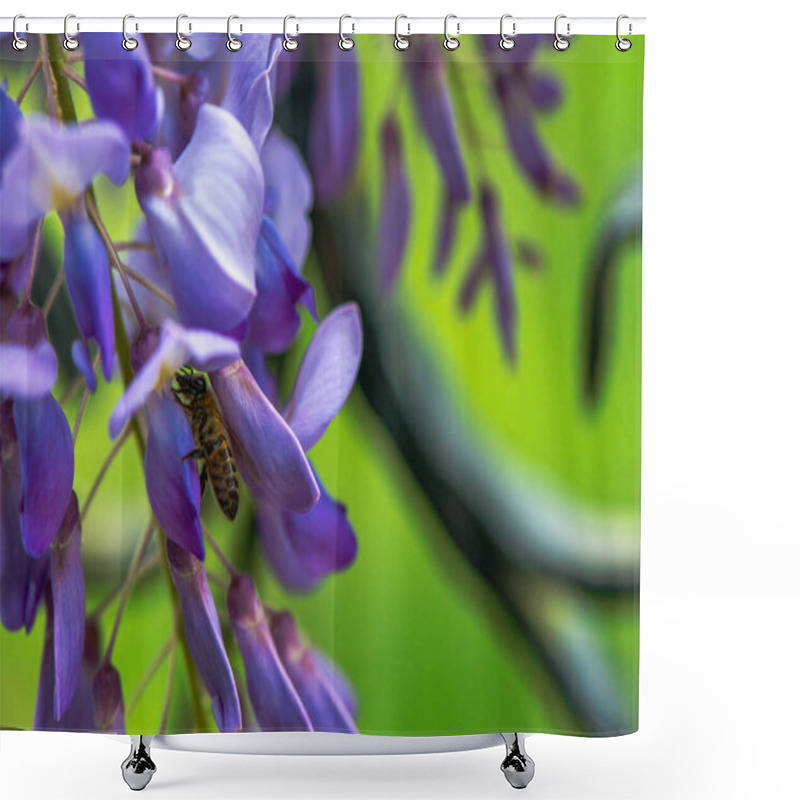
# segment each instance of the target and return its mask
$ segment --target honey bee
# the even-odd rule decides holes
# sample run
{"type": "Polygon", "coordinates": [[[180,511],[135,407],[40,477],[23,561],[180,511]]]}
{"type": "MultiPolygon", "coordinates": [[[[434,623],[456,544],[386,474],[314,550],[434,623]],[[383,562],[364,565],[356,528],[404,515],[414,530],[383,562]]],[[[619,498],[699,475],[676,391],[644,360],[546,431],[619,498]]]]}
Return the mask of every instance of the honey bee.
{"type": "Polygon", "coordinates": [[[239,489],[237,470],[229,440],[229,436],[215,397],[205,376],[185,366],[175,374],[175,385],[171,386],[174,397],[182,407],[191,425],[196,448],[185,455],[184,459],[190,458],[203,461],[200,477],[201,498],[209,479],[215,497],[222,512],[229,520],[234,520],[239,506],[239,489]]]}

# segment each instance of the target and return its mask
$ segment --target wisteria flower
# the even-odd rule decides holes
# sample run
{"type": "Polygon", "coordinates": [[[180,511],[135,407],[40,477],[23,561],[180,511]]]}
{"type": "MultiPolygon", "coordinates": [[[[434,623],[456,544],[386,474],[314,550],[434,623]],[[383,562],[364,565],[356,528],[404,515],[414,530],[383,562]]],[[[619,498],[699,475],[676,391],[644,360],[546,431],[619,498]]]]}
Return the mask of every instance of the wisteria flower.
{"type": "Polygon", "coordinates": [[[284,667],[273,640],[263,605],[249,576],[238,575],[233,577],[228,593],[227,604],[234,635],[244,662],[249,697],[257,721],[263,730],[312,730],[312,726],[307,712],[284,667]]]}
{"type": "Polygon", "coordinates": [[[11,258],[22,250],[27,242],[31,227],[49,211],[70,208],[97,174],[105,173],[114,184],[121,185],[127,177],[129,169],[129,142],[123,131],[114,123],[102,121],[56,126],[47,119],[32,115],[19,127],[15,144],[3,161],[3,171],[0,186],[0,207],[4,208],[0,222],[0,259],[11,258]]]}
{"type": "Polygon", "coordinates": [[[135,50],[121,53],[119,35],[110,33],[88,33],[81,36],[81,46],[84,56],[86,86],[97,119],[108,119],[118,124],[130,140],[150,140],[155,133],[158,120],[159,103],[157,90],[146,41],[141,38],[135,50]]]}
{"type": "Polygon", "coordinates": [[[235,681],[225,648],[217,612],[202,563],[189,552],[169,541],[167,547],[170,570],[181,604],[186,641],[202,680],[211,697],[214,717],[221,731],[236,731],[242,728],[241,708],[235,681]]]}
{"type": "Polygon", "coordinates": [[[255,269],[256,243],[261,224],[264,181],[258,155],[246,131],[233,115],[215,106],[204,104],[200,109],[196,126],[189,144],[173,166],[168,149],[157,148],[145,151],[135,177],[137,197],[146,216],[154,245],[170,272],[171,288],[181,322],[186,325],[224,332],[232,331],[246,319],[255,298],[255,269]]]}

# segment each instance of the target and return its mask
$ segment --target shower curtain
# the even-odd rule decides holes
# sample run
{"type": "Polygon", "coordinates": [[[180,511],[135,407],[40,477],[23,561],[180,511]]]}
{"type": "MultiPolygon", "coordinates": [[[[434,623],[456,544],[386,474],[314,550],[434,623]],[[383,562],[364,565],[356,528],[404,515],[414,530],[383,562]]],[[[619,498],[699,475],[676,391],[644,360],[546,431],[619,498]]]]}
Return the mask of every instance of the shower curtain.
{"type": "Polygon", "coordinates": [[[23,53],[0,37],[0,435],[2,439],[2,528],[0,532],[0,727],[106,732],[325,731],[391,735],[439,735],[515,731],[615,736],[637,729],[640,421],[642,36],[624,53],[613,35],[576,37],[560,52],[550,36],[518,35],[513,50],[500,49],[497,36],[463,36],[458,50],[446,50],[440,36],[412,35],[408,49],[395,48],[392,36],[357,35],[350,50],[334,35],[301,35],[294,50],[279,36],[244,34],[236,52],[223,34],[196,34],[183,52],[172,35],[138,35],[138,47],[126,51],[117,32],[80,34],[72,51],[56,36],[33,37],[23,53]]]}

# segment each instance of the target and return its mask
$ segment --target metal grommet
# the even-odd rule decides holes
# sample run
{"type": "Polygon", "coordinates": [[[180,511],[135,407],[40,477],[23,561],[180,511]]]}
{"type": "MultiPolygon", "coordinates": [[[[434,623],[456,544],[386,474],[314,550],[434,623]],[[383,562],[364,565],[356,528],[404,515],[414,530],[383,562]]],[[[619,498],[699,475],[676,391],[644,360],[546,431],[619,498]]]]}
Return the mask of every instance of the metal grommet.
{"type": "Polygon", "coordinates": [[[448,31],[448,27],[450,19],[458,19],[455,14],[448,14],[444,20],[444,36],[443,47],[449,51],[453,51],[459,48],[460,42],[458,38],[456,38],[460,32],[460,22],[456,21],[456,37],[451,36],[448,31]]]}
{"type": "Polygon", "coordinates": [[[570,34],[571,25],[567,21],[567,33],[566,37],[562,36],[558,31],[559,20],[568,18],[565,14],[560,14],[555,17],[554,28],[554,48],[559,51],[565,51],[570,45],[568,38],[570,34]]]}
{"type": "MultiPolygon", "coordinates": [[[[25,19],[24,15],[19,14],[14,16],[12,26],[13,40],[12,45],[14,49],[21,52],[28,48],[29,43],[27,39],[19,36],[17,29],[19,19],[25,19]]],[[[27,30],[27,22],[26,24],[26,32],[27,30]]]]}
{"type": "Polygon", "coordinates": [[[411,34],[410,25],[410,21],[407,25],[408,30],[406,35],[402,36],[399,32],[399,23],[401,19],[409,19],[406,15],[402,14],[395,17],[395,38],[394,47],[399,51],[404,51],[408,49],[410,45],[410,39],[408,38],[411,34]]]}
{"type": "MultiPolygon", "coordinates": [[[[631,49],[632,45],[631,39],[623,38],[620,33],[620,24],[623,19],[629,19],[628,15],[621,15],[617,18],[616,27],[616,32],[617,40],[615,44],[617,50],[621,52],[626,52],[631,49]]],[[[628,27],[628,34],[631,35],[632,31],[632,26],[629,22],[628,27]]]]}
{"type": "MultiPolygon", "coordinates": [[[[179,14],[176,19],[176,40],[175,45],[178,50],[185,51],[191,47],[191,40],[182,34],[180,28],[181,20],[188,18],[188,14],[179,14]]],[[[191,33],[191,22],[188,29],[191,33]]]]}
{"type": "MultiPolygon", "coordinates": [[[[343,24],[346,19],[352,19],[351,15],[345,14],[340,17],[339,24],[339,33],[340,39],[338,45],[344,51],[349,51],[354,47],[355,43],[353,39],[344,35],[343,30],[343,24]]],[[[351,30],[351,33],[355,31],[355,25],[353,22],[351,30]]]]}
{"type": "Polygon", "coordinates": [[[504,29],[504,24],[506,19],[512,19],[512,14],[504,14],[500,20],[500,39],[499,44],[500,48],[506,51],[513,49],[516,45],[514,38],[511,38],[516,35],[516,23],[512,21],[512,37],[505,34],[504,29]]]}
{"type": "MultiPolygon", "coordinates": [[[[297,18],[291,15],[287,15],[284,19],[283,28],[283,39],[284,37],[283,46],[284,50],[291,52],[297,49],[298,45],[297,39],[288,35],[288,24],[289,20],[294,20],[297,18]]],[[[299,26],[296,26],[296,32],[299,32],[299,26]]]]}
{"type": "Polygon", "coordinates": [[[132,14],[128,14],[123,17],[122,26],[122,36],[123,34],[122,47],[127,51],[134,51],[138,46],[138,41],[136,38],[128,36],[127,31],[127,20],[136,18],[132,14]]]}
{"type": "MultiPolygon", "coordinates": [[[[240,18],[235,15],[228,16],[227,31],[228,40],[226,44],[227,49],[232,52],[237,52],[242,49],[243,44],[242,40],[233,36],[231,32],[231,25],[232,21],[240,18]]],[[[241,32],[241,25],[240,30],[241,32]]]]}
{"type": "MultiPolygon", "coordinates": [[[[79,47],[79,43],[78,39],[70,35],[68,29],[69,20],[77,18],[75,14],[67,14],[64,19],[64,33],[63,46],[66,51],[74,51],[79,47]]],[[[75,30],[79,30],[79,25],[77,25],[75,30]]]]}

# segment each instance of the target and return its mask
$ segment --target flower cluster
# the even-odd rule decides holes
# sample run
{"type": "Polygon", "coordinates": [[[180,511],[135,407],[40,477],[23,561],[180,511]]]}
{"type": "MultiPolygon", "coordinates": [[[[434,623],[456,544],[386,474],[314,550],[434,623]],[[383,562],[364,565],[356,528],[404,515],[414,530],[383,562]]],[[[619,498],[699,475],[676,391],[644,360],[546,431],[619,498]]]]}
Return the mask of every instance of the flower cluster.
{"type": "MultiPolygon", "coordinates": [[[[210,700],[219,730],[262,729],[355,731],[353,695],[339,671],[304,641],[290,613],[265,607],[252,577],[234,566],[211,538],[201,514],[202,485],[220,441],[206,448],[174,393],[174,375],[185,366],[202,376],[229,450],[249,495],[253,521],[272,573],[289,589],[306,591],[353,562],[358,546],[344,506],[328,494],[307,455],[348,400],[363,352],[358,306],[344,303],[319,322],[313,288],[301,271],[310,247],[312,193],[324,203],[351,167],[329,150],[353,135],[334,118],[320,124],[334,126],[309,148],[318,178],[314,185],[299,150],[273,123],[279,37],[245,36],[246,58],[227,53],[222,36],[196,36],[192,50],[181,55],[161,37],[142,37],[138,50],[121,54],[117,34],[85,34],[78,55],[55,61],[45,49],[19,98],[0,87],[0,446],[1,452],[0,617],[7,630],[31,630],[41,604],[47,617],[34,725],[40,728],[124,731],[125,711],[120,675],[113,662],[114,643],[127,596],[156,530],[162,536],[183,641],[210,700]],[[103,648],[98,613],[87,613],[81,546],[82,517],[99,484],[81,504],[74,490],[74,444],[89,396],[98,389],[98,370],[105,381],[125,385],[107,424],[115,455],[125,437],[133,433],[142,445],[145,483],[153,519],[144,534],[119,597],[116,620],[103,648]],[[60,367],[46,318],[63,279],[80,335],[68,348],[84,389],[81,409],[72,427],[54,394],[60,367]],[[112,240],[92,185],[101,174],[118,187],[132,180],[140,213],[128,242],[112,240]],[[35,305],[31,292],[42,255],[43,219],[55,211],[63,229],[63,255],[57,279],[43,304],[35,305]],[[295,344],[305,314],[315,325],[287,403],[281,403],[267,357],[279,356],[295,344]],[[209,542],[227,569],[227,617],[221,621],[204,563],[209,542]],[[38,70],[45,85],[48,114],[22,113],[20,105],[38,70]],[[245,668],[244,680],[235,674],[221,630],[229,627],[245,668]],[[87,93],[95,117],[76,119],[71,91],[87,93]],[[255,720],[245,720],[239,693],[246,691],[255,720]]],[[[321,85],[321,114],[329,113],[342,80],[321,85]]]]}
{"type": "MultiPolygon", "coordinates": [[[[515,362],[517,316],[512,264],[514,258],[523,266],[539,266],[540,253],[526,240],[513,246],[500,226],[499,194],[492,173],[483,168],[480,120],[473,119],[458,67],[448,75],[448,54],[436,36],[415,36],[413,50],[399,56],[401,79],[408,86],[413,113],[437,164],[443,187],[432,265],[433,273],[442,274],[451,259],[459,217],[470,202],[477,201],[482,227],[482,240],[464,278],[458,304],[463,313],[470,309],[481,285],[486,281],[494,289],[496,316],[504,353],[510,362],[515,362]],[[481,169],[476,193],[466,164],[481,169]]],[[[498,56],[497,37],[480,37],[487,59],[474,67],[495,106],[504,128],[509,150],[531,186],[545,201],[570,206],[578,203],[578,187],[555,163],[537,132],[536,119],[558,107],[562,98],[558,81],[535,65],[536,52],[552,37],[533,35],[518,38],[515,48],[498,56]]],[[[335,38],[316,36],[315,89],[311,110],[310,165],[318,200],[328,203],[345,190],[352,175],[361,132],[360,78],[356,50],[337,52],[335,38]]],[[[402,131],[396,116],[397,95],[393,95],[379,135],[383,183],[377,225],[376,267],[380,286],[389,293],[398,280],[409,240],[413,198],[403,148],[402,131]]],[[[297,73],[290,59],[279,64],[279,89],[285,91],[297,73]]]]}

